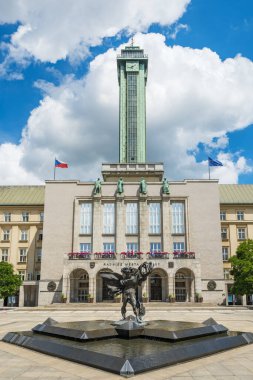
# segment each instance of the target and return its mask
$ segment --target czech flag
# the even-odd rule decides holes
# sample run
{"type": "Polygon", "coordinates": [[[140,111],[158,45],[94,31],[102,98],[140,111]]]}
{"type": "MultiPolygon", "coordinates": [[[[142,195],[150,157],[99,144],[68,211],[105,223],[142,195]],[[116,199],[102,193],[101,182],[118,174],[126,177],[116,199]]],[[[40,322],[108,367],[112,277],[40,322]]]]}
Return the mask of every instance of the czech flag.
{"type": "Polygon", "coordinates": [[[60,161],[56,159],[55,160],[55,167],[60,168],[68,168],[68,164],[64,162],[60,161]]]}

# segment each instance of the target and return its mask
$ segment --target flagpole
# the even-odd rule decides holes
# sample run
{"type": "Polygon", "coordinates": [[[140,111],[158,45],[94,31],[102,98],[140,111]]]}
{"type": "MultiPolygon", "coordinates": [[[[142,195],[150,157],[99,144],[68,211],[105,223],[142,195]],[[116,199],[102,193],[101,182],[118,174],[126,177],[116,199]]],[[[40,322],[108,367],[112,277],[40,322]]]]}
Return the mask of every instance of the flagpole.
{"type": "MultiPolygon", "coordinates": [[[[54,162],[54,181],[55,179],[56,171],[56,167],[54,162]]],[[[55,159],[56,159],[56,158],[55,157],[55,159]]]]}

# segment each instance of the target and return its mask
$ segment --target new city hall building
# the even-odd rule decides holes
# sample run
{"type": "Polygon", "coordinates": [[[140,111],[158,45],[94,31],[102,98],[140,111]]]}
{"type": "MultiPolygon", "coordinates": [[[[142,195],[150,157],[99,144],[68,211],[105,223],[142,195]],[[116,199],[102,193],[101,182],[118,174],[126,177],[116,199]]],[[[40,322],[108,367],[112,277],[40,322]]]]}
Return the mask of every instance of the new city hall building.
{"type": "Polygon", "coordinates": [[[102,163],[102,181],[84,182],[74,180],[56,181],[46,181],[45,186],[0,187],[0,225],[2,237],[0,244],[2,260],[12,262],[24,280],[19,293],[19,306],[45,305],[56,302],[97,302],[110,301],[105,280],[100,276],[101,272],[109,271],[120,272],[123,266],[137,267],[145,261],[153,262],[154,270],[139,292],[149,301],[164,301],[174,299],[178,302],[195,302],[197,294],[205,302],[217,304],[231,301],[230,287],[232,283],[227,262],[230,255],[234,254],[239,241],[253,235],[253,212],[251,206],[253,198],[253,185],[218,185],[218,180],[188,180],[167,182],[164,176],[163,164],[146,162],[146,85],[148,70],[148,59],[143,50],[136,46],[126,46],[117,58],[118,76],[120,96],[119,135],[119,163],[102,163]]]}
{"type": "Polygon", "coordinates": [[[221,252],[219,209],[219,192],[217,180],[187,180],[180,182],[171,182],[168,187],[163,177],[164,172],[162,163],[146,163],[146,85],[148,70],[148,58],[139,47],[129,46],[122,50],[117,60],[120,101],[120,130],[119,163],[110,163],[102,164],[103,183],[98,180],[94,188],[94,182],[68,181],[46,181],[45,192],[45,214],[43,248],[38,303],[44,305],[54,302],[60,302],[63,294],[67,302],[83,302],[89,299],[98,302],[109,300],[105,282],[99,274],[103,271],[111,271],[120,272],[124,265],[136,267],[146,260],[152,262],[155,268],[143,288],[139,291],[151,301],[166,301],[171,294],[178,301],[194,301],[195,293],[201,293],[205,302],[222,302],[224,297],[224,282],[221,252]]]}

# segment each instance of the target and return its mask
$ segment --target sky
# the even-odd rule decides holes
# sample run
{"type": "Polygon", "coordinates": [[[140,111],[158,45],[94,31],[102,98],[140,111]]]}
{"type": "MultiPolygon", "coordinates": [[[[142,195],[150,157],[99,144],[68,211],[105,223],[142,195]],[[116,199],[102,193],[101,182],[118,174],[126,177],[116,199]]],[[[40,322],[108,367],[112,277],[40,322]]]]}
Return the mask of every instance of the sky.
{"type": "Polygon", "coordinates": [[[253,158],[252,154],[253,126],[253,0],[127,0],[0,0],[0,185],[36,185],[53,178],[55,158],[69,164],[69,169],[57,169],[57,179],[95,180],[100,174],[102,162],[118,162],[118,135],[119,91],[117,77],[116,55],[134,38],[134,43],[144,49],[149,58],[149,67],[146,93],[147,107],[147,162],[164,162],[165,174],[169,180],[198,179],[208,179],[207,156],[222,162],[224,166],[211,168],[211,178],[219,179],[219,183],[232,183],[247,184],[253,183],[253,158]]]}

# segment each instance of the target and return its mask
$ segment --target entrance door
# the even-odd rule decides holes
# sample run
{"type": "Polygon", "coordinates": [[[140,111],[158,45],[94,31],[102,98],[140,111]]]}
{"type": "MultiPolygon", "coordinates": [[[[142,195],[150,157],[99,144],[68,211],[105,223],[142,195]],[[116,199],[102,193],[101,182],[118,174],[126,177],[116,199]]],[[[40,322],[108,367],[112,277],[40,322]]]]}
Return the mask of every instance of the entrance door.
{"type": "Polygon", "coordinates": [[[107,286],[108,280],[103,278],[102,281],[102,300],[105,301],[111,301],[115,298],[112,295],[108,294],[108,288],[107,286]]]}
{"type": "Polygon", "coordinates": [[[88,300],[89,283],[88,280],[85,279],[85,281],[79,281],[78,288],[78,302],[87,302],[88,300]]]}
{"type": "Polygon", "coordinates": [[[162,280],[160,275],[156,274],[152,276],[150,280],[151,288],[150,300],[153,301],[162,301],[162,280]]]}
{"type": "Polygon", "coordinates": [[[186,285],[185,281],[176,281],[175,286],[175,292],[176,302],[185,302],[186,300],[186,294],[187,296],[186,289],[186,285]]]}

